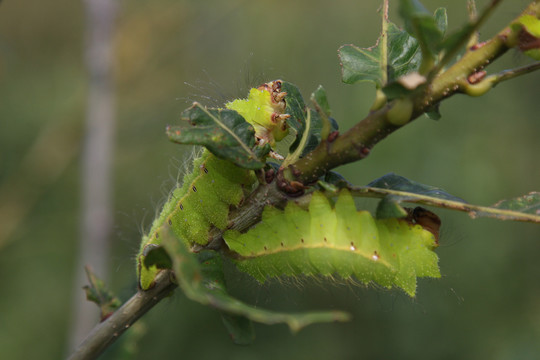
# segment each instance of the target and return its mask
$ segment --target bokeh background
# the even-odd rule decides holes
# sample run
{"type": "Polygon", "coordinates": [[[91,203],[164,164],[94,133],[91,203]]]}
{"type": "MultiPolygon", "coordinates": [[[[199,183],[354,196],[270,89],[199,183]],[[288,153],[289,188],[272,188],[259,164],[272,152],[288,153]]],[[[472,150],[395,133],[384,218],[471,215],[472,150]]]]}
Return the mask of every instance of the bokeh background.
{"type": "MultiPolygon", "coordinates": [[[[164,126],[177,122],[180,112],[194,100],[214,105],[244,95],[249,87],[280,77],[296,84],[307,98],[319,83],[326,87],[334,116],[345,130],[366,113],[374,97],[371,84],[342,85],[336,51],[341,44],[352,43],[364,47],[374,45],[379,29],[378,1],[316,0],[283,1],[209,0],[120,1],[115,33],[116,132],[112,156],[114,194],[112,248],[106,260],[109,264],[108,285],[125,301],[136,288],[134,260],[142,230],[146,229],[192,150],[166,141],[164,126]]],[[[443,275],[441,280],[420,280],[417,298],[409,299],[402,292],[316,282],[276,282],[262,286],[229,268],[228,278],[234,294],[259,306],[290,311],[331,308],[349,310],[355,317],[351,323],[315,325],[292,336],[285,326],[255,326],[258,335],[254,345],[243,347],[232,345],[217,312],[187,300],[179,291],[152,310],[130,335],[138,349],[134,359],[216,358],[239,359],[353,359],[366,358],[405,359],[531,359],[540,357],[540,226],[483,219],[473,220],[461,213],[438,211],[443,220],[441,247],[437,250],[443,275]]],[[[67,356],[72,329],[74,280],[76,274],[81,205],[80,180],[88,81],[83,59],[85,26],[84,7],[80,1],[3,1],[0,5],[0,229],[0,357],[7,359],[58,359],[67,356]]],[[[338,170],[359,186],[390,172],[442,188],[475,204],[489,205],[501,199],[540,190],[540,129],[538,96],[540,72],[502,84],[480,99],[456,96],[442,104],[442,120],[435,122],[423,117],[380,143],[366,160],[338,170]]],[[[519,13],[528,1],[504,1],[480,34],[486,38],[519,13]]],[[[450,29],[455,29],[467,19],[466,1],[425,0],[424,4],[432,10],[439,6],[448,6],[450,29]]],[[[494,70],[520,66],[529,60],[512,52],[494,66],[494,70]]],[[[107,359],[119,359],[125,350],[121,341],[103,356],[107,359]]],[[[396,1],[391,1],[393,18],[398,24],[396,1]]]]}

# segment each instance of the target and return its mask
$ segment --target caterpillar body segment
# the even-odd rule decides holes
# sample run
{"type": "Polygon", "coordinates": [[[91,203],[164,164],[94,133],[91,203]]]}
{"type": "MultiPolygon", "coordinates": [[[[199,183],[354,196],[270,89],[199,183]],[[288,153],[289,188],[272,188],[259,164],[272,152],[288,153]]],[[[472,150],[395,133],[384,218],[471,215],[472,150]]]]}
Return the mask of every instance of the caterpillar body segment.
{"type": "MultiPolygon", "coordinates": [[[[208,243],[209,230],[213,227],[223,230],[227,227],[230,208],[238,206],[247,192],[251,191],[257,182],[255,174],[252,170],[241,168],[228,161],[220,159],[206,150],[193,164],[193,171],[184,177],[182,186],[174,190],[158,217],[154,221],[148,234],[143,237],[137,260],[138,264],[137,269],[141,289],[147,289],[151,286],[158,271],[156,265],[149,268],[144,265],[145,253],[151,248],[160,244],[159,231],[164,224],[171,226],[176,236],[190,246],[194,244],[204,245],[208,243]]],[[[237,111],[254,128],[257,145],[262,146],[267,143],[272,146],[287,135],[288,129],[286,121],[290,116],[284,113],[286,108],[285,98],[286,92],[280,92],[282,81],[276,80],[251,89],[248,98],[235,100],[226,104],[226,108],[237,111]]],[[[279,155],[271,151],[270,156],[283,159],[279,155]]]]}
{"type": "Polygon", "coordinates": [[[220,159],[205,150],[201,157],[194,160],[193,171],[184,177],[182,186],[175,189],[159,215],[154,221],[148,234],[143,237],[138,256],[138,275],[142,289],[147,289],[151,286],[158,271],[155,266],[148,268],[144,265],[145,249],[160,244],[159,231],[164,224],[170,225],[176,236],[186,242],[188,246],[195,244],[204,245],[208,243],[209,231],[213,226],[223,230],[227,227],[230,208],[239,205],[245,196],[257,181],[253,171],[241,168],[225,160],[220,159]]]}
{"type": "Polygon", "coordinates": [[[410,296],[416,295],[416,277],[440,277],[437,255],[432,251],[437,245],[435,236],[429,231],[404,219],[374,219],[369,212],[357,210],[352,197],[348,191],[342,190],[334,207],[322,193],[314,193],[308,209],[303,209],[291,202],[283,211],[273,208],[268,208],[263,212],[262,221],[244,234],[234,231],[227,231],[224,235],[225,241],[231,250],[239,255],[236,264],[239,269],[248,273],[263,283],[269,277],[308,275],[317,276],[338,276],[345,279],[354,278],[365,284],[373,282],[388,288],[395,287],[401,288],[410,296]]]}

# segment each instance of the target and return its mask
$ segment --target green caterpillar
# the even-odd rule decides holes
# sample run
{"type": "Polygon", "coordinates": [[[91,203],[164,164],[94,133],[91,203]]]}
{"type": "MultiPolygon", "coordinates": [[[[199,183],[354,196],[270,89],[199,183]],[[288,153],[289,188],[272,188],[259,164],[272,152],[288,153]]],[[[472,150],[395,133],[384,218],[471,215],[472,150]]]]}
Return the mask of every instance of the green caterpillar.
{"type": "Polygon", "coordinates": [[[247,190],[257,181],[253,171],[238,167],[229,162],[218,158],[205,149],[202,155],[193,162],[193,172],[184,176],[183,185],[175,189],[164,206],[160,214],[154,221],[148,234],[143,237],[138,257],[138,273],[141,289],[147,289],[151,287],[158,270],[155,266],[148,268],[144,265],[145,250],[160,244],[159,231],[164,224],[170,225],[176,236],[186,241],[188,245],[197,244],[204,245],[208,243],[208,233],[212,226],[224,230],[227,226],[229,210],[229,206],[238,206],[244,197],[247,190]]]}
{"type": "MultiPolygon", "coordinates": [[[[154,221],[148,234],[143,236],[137,259],[137,271],[140,287],[145,290],[151,287],[159,270],[156,266],[146,267],[144,261],[147,251],[160,244],[159,231],[165,224],[171,226],[176,236],[186,242],[188,246],[195,244],[204,245],[208,243],[209,232],[213,226],[224,231],[227,227],[230,207],[236,207],[253,188],[257,181],[254,171],[242,168],[228,161],[220,159],[206,150],[193,163],[193,172],[184,177],[182,186],[175,189],[163,207],[160,214],[154,221]]],[[[280,91],[281,81],[277,80],[260,86],[258,89],[251,89],[249,100],[236,100],[226,105],[229,109],[238,111],[255,129],[254,133],[261,146],[266,143],[273,145],[287,134],[286,119],[290,116],[282,113],[285,109],[285,93],[280,91]]]]}
{"type": "Polygon", "coordinates": [[[312,195],[308,210],[304,210],[294,203],[290,201],[284,210],[268,207],[264,210],[261,222],[247,232],[242,234],[236,231],[225,231],[224,238],[228,247],[239,255],[235,261],[238,268],[262,282],[269,277],[306,275],[319,276],[339,276],[345,279],[355,278],[365,284],[372,282],[388,288],[395,286],[402,289],[411,296],[415,295],[417,277],[440,277],[437,256],[432,250],[438,245],[436,235],[431,231],[404,219],[374,219],[368,211],[357,211],[353,198],[347,190],[341,190],[334,208],[325,196],[317,192],[312,195]]]}
{"type": "MultiPolygon", "coordinates": [[[[243,234],[231,230],[224,233],[223,237],[238,268],[250,274],[262,282],[269,277],[305,275],[310,276],[340,276],[345,279],[354,278],[366,284],[373,282],[389,288],[395,286],[402,289],[411,296],[415,295],[417,277],[440,277],[436,255],[432,250],[437,246],[439,221],[437,216],[427,211],[409,211],[408,218],[375,220],[368,211],[357,211],[352,197],[347,190],[341,190],[334,208],[325,196],[317,192],[313,194],[307,211],[290,201],[283,211],[272,207],[265,207],[261,222],[243,234]]],[[[197,244],[203,247],[209,243],[209,233],[212,228],[227,230],[230,209],[239,206],[247,194],[259,185],[254,170],[242,168],[227,160],[220,159],[206,149],[200,157],[194,160],[193,171],[184,177],[182,186],[175,189],[148,233],[143,238],[137,259],[139,284],[142,289],[150,289],[159,270],[156,265],[147,266],[144,261],[149,251],[161,244],[160,234],[165,227],[170,227],[176,237],[180,239],[189,247],[197,244]]],[[[273,145],[287,134],[285,93],[281,91],[281,81],[275,81],[251,90],[248,99],[234,101],[226,104],[227,108],[237,111],[253,127],[256,146],[273,145]]]]}

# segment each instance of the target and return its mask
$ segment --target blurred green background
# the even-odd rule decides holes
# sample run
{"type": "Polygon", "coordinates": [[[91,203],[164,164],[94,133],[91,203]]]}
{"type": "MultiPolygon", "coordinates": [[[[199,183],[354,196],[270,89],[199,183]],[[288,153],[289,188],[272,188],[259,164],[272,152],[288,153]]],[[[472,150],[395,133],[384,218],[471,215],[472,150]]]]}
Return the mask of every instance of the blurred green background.
{"type": "MultiPolygon", "coordinates": [[[[216,104],[244,95],[249,87],[278,77],[296,84],[307,98],[319,83],[326,88],[335,118],[345,130],[366,113],[374,97],[371,84],[342,85],[336,51],[341,44],[350,43],[365,47],[373,45],[379,33],[378,1],[314,0],[257,2],[253,1],[133,0],[121,2],[115,37],[115,72],[117,103],[117,129],[114,154],[114,212],[109,286],[125,300],[136,290],[134,260],[142,230],[147,227],[192,149],[169,143],[163,132],[193,100],[216,104]]],[[[531,359],[540,357],[540,226],[483,219],[473,220],[462,214],[438,211],[443,220],[441,247],[437,250],[443,275],[441,280],[421,280],[416,300],[398,292],[323,283],[274,283],[262,286],[230,269],[228,276],[234,294],[261,307],[285,310],[343,308],[355,316],[351,323],[312,326],[293,336],[284,326],[256,326],[257,338],[253,346],[243,347],[232,345],[217,312],[187,300],[179,291],[147,314],[136,359],[212,358],[243,359],[354,359],[365,358],[404,359],[531,359]]],[[[88,80],[83,60],[84,10],[81,2],[64,0],[38,1],[3,1],[0,5],[0,206],[0,352],[3,359],[59,359],[67,354],[80,217],[80,164],[88,80]]],[[[443,117],[438,123],[423,117],[380,143],[366,160],[339,170],[359,186],[391,171],[420,182],[437,186],[474,204],[489,205],[501,199],[540,189],[540,131],[538,94],[540,74],[536,73],[502,84],[482,98],[454,97],[441,106],[443,117]]],[[[481,32],[485,39],[520,12],[528,1],[505,1],[481,32]]],[[[429,10],[448,5],[450,29],[454,29],[466,20],[466,1],[424,1],[429,10]]],[[[512,52],[494,66],[495,70],[518,66],[528,60],[512,52]]],[[[104,358],[120,358],[121,343],[108,351],[104,358]]],[[[397,1],[391,1],[393,18],[400,23],[396,15],[397,1]]]]}

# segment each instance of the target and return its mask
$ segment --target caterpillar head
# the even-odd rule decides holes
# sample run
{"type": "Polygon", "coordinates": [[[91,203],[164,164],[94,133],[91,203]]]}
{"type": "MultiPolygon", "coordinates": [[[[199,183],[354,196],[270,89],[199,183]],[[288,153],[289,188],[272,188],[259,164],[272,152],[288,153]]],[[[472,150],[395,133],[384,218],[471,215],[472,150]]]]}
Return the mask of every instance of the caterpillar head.
{"type": "Polygon", "coordinates": [[[261,145],[268,143],[273,147],[277,141],[282,140],[288,133],[288,126],[286,120],[291,116],[285,113],[286,106],[285,97],[287,93],[281,91],[281,80],[277,80],[260,85],[258,88],[251,88],[247,99],[238,99],[226,104],[226,108],[237,111],[249,123],[254,127],[258,143],[261,145]]]}

